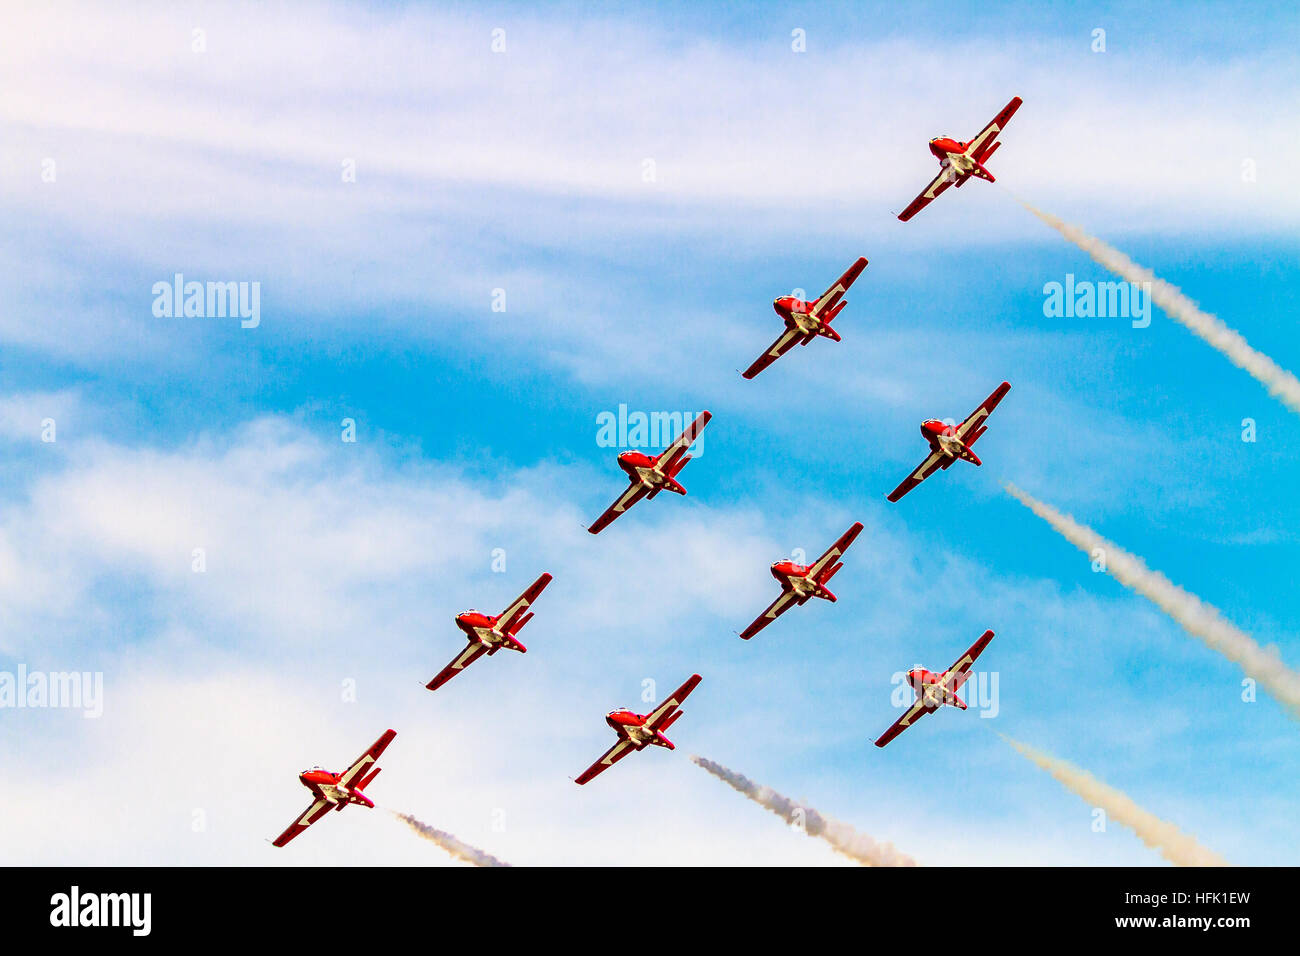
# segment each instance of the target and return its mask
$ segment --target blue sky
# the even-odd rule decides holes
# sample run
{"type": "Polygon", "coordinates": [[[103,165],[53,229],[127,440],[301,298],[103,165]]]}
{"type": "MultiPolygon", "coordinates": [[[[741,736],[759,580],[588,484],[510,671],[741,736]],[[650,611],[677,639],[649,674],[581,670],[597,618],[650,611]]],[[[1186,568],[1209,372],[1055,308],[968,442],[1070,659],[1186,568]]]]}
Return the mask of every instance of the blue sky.
{"type": "Polygon", "coordinates": [[[1284,158],[1295,150],[1294,10],[1272,7],[931,7],[687,5],[592,15],[585,6],[170,7],[55,6],[9,17],[28,42],[5,68],[3,308],[0,318],[0,669],[104,670],[106,714],[6,711],[4,802],[27,826],[4,835],[5,858],[23,862],[445,862],[382,815],[348,812],[278,854],[264,845],[302,807],[297,769],[346,763],[388,725],[399,731],[373,796],[517,863],[837,862],[678,758],[697,751],[931,863],[1148,864],[1159,858],[1121,828],[1092,833],[1090,809],[986,731],[1002,731],[1081,765],[1239,864],[1288,864],[1299,748],[1294,724],[1272,700],[1240,701],[1240,672],[1113,581],[998,488],[1009,479],[1136,553],[1295,663],[1293,417],[1248,376],[1158,311],[1146,330],[1121,319],[1046,319],[1043,284],[1107,276],[1013,201],[1019,194],[1105,238],[1189,294],[1285,367],[1296,368],[1297,199],[1284,158]],[[690,496],[641,505],[594,540],[582,530],[622,486],[613,451],[596,445],[596,415],[619,408],[714,412],[703,456],[682,474],[690,496]],[[999,633],[981,664],[999,674],[998,718],[940,712],[881,752],[870,742],[892,720],[891,677],[915,664],[943,668],[987,626],[999,633]],[[646,677],[667,692],[694,670],[705,678],[673,735],[682,752],[643,754],[580,791],[568,781],[609,744],[603,713],[637,698],[646,677]],[[469,606],[498,610],[544,569],[556,575],[524,637],[530,653],[482,662],[434,696],[420,687],[460,646],[451,616],[469,606]],[[844,342],[814,341],[748,383],[737,375],[777,333],[771,299],[796,288],[818,293],[860,254],[871,260],[837,323],[844,342]],[[836,581],[838,604],[803,607],[746,644],[734,636],[776,593],[766,566],[795,547],[816,554],[856,519],[867,525],[836,581]],[[1000,180],[948,194],[907,225],[893,217],[934,173],[930,136],[971,137],[1013,94],[1026,99],[991,166],[1000,180]],[[1004,378],[1014,385],[979,446],[984,468],[956,466],[892,506],[883,497],[922,458],[921,419],[963,416],[1004,378]],[[151,287],[174,275],[261,283],[262,321],[153,317],[151,287]],[[206,548],[208,572],[191,573],[191,548],[206,548]],[[359,423],[356,444],[339,441],[342,418],[359,423]],[[57,442],[38,440],[45,417],[57,420],[57,442]],[[652,840],[635,813],[664,821],[652,840]],[[99,798],[125,777],[132,795],[99,798]]]}

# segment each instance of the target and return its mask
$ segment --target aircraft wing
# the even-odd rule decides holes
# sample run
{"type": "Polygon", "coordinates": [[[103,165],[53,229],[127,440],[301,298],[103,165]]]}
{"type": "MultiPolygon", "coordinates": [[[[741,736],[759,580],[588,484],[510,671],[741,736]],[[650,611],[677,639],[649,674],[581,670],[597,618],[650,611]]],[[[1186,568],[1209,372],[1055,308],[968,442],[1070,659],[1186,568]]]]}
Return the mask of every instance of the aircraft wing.
{"type": "Polygon", "coordinates": [[[907,222],[917,213],[941,194],[960,177],[949,167],[945,167],[905,209],[898,217],[899,221],[907,222]]]}
{"type": "Polygon", "coordinates": [[[884,747],[891,741],[923,716],[934,711],[937,707],[927,706],[919,696],[906,712],[888,728],[875,742],[876,747],[884,747]]]}
{"type": "Polygon", "coordinates": [[[467,646],[441,671],[425,686],[429,690],[436,690],[451,679],[489,650],[485,645],[476,640],[468,642],[467,646]]]}
{"type": "Polygon", "coordinates": [[[805,334],[796,329],[786,329],[770,348],[757,358],[741,375],[746,379],[752,379],[805,338],[805,334]]]}
{"type": "Polygon", "coordinates": [[[862,522],[857,522],[844,533],[810,568],[808,573],[815,581],[824,569],[834,563],[851,545],[863,528],[862,522]]]}
{"type": "Polygon", "coordinates": [[[344,786],[352,786],[355,781],[359,780],[365,776],[369,767],[377,761],[387,747],[395,737],[395,730],[389,729],[364,753],[340,775],[338,783],[344,786]]]}
{"type": "Polygon", "coordinates": [[[652,730],[656,730],[670,722],[681,704],[699,683],[702,679],[699,674],[693,675],[671,695],[646,716],[644,726],[652,730]]]}
{"type": "Polygon", "coordinates": [[[784,590],[763,613],[758,616],[739,636],[747,640],[751,638],[791,607],[797,603],[797,597],[792,590],[784,590]]]}
{"type": "Polygon", "coordinates": [[[995,635],[991,629],[986,631],[944,674],[941,682],[947,690],[953,693],[959,690],[969,677],[972,665],[995,635]]]}
{"type": "Polygon", "coordinates": [[[623,758],[637,749],[629,740],[620,739],[594,763],[575,779],[576,784],[583,785],[623,758]]]}
{"type": "Polygon", "coordinates": [[[916,470],[912,473],[886,497],[891,502],[897,502],[907,493],[922,482],[936,471],[944,467],[945,456],[937,451],[932,451],[916,470]]]}
{"type": "Polygon", "coordinates": [[[986,400],[965,419],[957,429],[957,435],[968,448],[983,434],[985,427],[982,423],[997,406],[1011,387],[1008,382],[1002,382],[986,400]]]}
{"type": "Polygon", "coordinates": [[[638,481],[634,481],[622,493],[619,497],[588,529],[590,533],[597,534],[624,512],[648,493],[650,489],[638,481]]]}
{"type": "Polygon", "coordinates": [[[1022,103],[1021,97],[1016,96],[1003,109],[967,146],[966,154],[978,162],[982,162],[996,147],[997,136],[1018,109],[1022,103]]]}
{"type": "Polygon", "coordinates": [[[277,847],[284,846],[318,820],[334,809],[335,805],[323,799],[316,799],[309,808],[273,841],[273,845],[277,847]]]}
{"type": "Polygon", "coordinates": [[[503,633],[510,633],[511,629],[552,580],[552,574],[544,573],[498,617],[497,628],[503,633]]]}
{"type": "Polygon", "coordinates": [[[855,262],[815,303],[811,311],[813,317],[818,317],[823,313],[833,309],[868,264],[868,260],[864,257],[859,257],[855,262]]]}
{"type": "Polygon", "coordinates": [[[666,448],[656,458],[656,466],[664,473],[671,474],[671,468],[678,458],[685,453],[711,419],[711,413],[705,410],[666,448]]]}

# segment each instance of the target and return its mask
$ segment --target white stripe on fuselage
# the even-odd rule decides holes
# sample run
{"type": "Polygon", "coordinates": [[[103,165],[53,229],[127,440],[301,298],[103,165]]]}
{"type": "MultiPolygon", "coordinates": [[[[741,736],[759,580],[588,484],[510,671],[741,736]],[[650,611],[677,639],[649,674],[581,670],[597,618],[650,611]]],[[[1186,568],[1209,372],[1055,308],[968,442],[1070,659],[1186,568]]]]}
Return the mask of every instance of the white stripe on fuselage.
{"type": "Polygon", "coordinates": [[[939,450],[948,457],[953,458],[959,457],[964,447],[964,443],[959,437],[940,434],[936,436],[936,440],[940,447],[939,450]]]}
{"type": "Polygon", "coordinates": [[[817,316],[810,313],[792,312],[791,316],[799,333],[806,335],[812,332],[818,331],[821,327],[821,323],[817,316]]]}
{"type": "Polygon", "coordinates": [[[322,796],[332,804],[345,803],[350,801],[350,792],[344,787],[332,784],[318,784],[322,796]]]}
{"type": "Polygon", "coordinates": [[[476,627],[472,629],[478,638],[480,644],[491,646],[502,643],[504,639],[504,635],[499,631],[493,628],[487,627],[476,627]]]}

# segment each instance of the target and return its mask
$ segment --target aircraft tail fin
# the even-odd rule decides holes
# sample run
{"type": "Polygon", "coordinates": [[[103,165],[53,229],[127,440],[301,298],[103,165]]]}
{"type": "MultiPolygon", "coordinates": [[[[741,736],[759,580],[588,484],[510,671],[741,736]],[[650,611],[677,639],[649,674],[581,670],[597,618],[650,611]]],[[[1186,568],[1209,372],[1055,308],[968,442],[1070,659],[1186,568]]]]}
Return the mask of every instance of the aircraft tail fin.
{"type": "Polygon", "coordinates": [[[983,179],[990,182],[996,182],[995,178],[992,173],[987,170],[978,160],[975,167],[969,175],[983,179]]]}
{"type": "Polygon", "coordinates": [[[990,147],[988,149],[976,154],[973,158],[978,162],[982,164],[986,162],[993,154],[1001,144],[1001,142],[997,141],[990,147]]]}
{"type": "Polygon", "coordinates": [[[651,492],[650,497],[653,498],[660,490],[668,490],[681,495],[687,495],[686,488],[670,476],[666,476],[663,485],[651,492]]]}
{"type": "Polygon", "coordinates": [[[689,454],[682,454],[677,459],[669,468],[667,472],[667,477],[672,478],[679,474],[688,462],[694,457],[689,454]]]}
{"type": "Polygon", "coordinates": [[[981,461],[977,455],[967,447],[963,447],[960,456],[964,460],[976,466],[982,465],[981,461]]]}
{"type": "Polygon", "coordinates": [[[825,585],[843,566],[843,562],[838,562],[822,573],[818,580],[819,584],[825,585]]]}
{"type": "MultiPolygon", "coordinates": [[[[650,738],[649,742],[657,746],[663,747],[671,750],[675,749],[675,745],[667,738],[663,734],[661,731],[656,731],[654,736],[650,738]]],[[[676,715],[674,715],[674,720],[676,715]]]]}

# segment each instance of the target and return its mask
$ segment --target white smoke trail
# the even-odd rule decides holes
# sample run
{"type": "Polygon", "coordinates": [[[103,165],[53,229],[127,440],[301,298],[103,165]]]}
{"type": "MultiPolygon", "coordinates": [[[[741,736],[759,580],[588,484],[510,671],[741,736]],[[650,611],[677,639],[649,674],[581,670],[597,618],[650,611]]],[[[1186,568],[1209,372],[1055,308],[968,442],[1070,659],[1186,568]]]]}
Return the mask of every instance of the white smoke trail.
{"type": "Polygon", "coordinates": [[[1129,553],[1092,530],[1010,484],[1003,482],[1005,490],[1045,521],[1079,549],[1091,555],[1100,549],[1104,555],[1106,571],[1125,586],[1153,602],[1187,632],[1241,667],[1246,674],[1264,687],[1291,711],[1293,717],[1300,718],[1300,674],[1285,665],[1274,650],[1261,647],[1255,640],[1225,619],[1217,609],[1174,584],[1162,574],[1148,568],[1140,558],[1129,553]]]}
{"type": "Polygon", "coordinates": [[[449,833],[430,826],[411,815],[389,810],[398,819],[405,823],[415,832],[424,838],[437,844],[454,857],[481,867],[508,867],[512,865],[502,861],[481,850],[464,843],[449,833]]]}
{"type": "Polygon", "coordinates": [[[869,866],[917,866],[916,861],[898,851],[890,844],[881,845],[849,825],[822,815],[812,808],[802,807],[768,787],[757,784],[744,776],[710,760],[693,755],[689,759],[742,794],[790,823],[802,816],[802,828],[807,835],[820,838],[832,846],[836,851],[858,863],[869,866]]]}
{"type": "Polygon", "coordinates": [[[1203,311],[1177,287],[1156,277],[1152,271],[1137,264],[1126,255],[1079,228],[1037,208],[1022,199],[1017,199],[1025,208],[1088,254],[1097,263],[1130,282],[1149,283],[1151,301],[1259,381],[1270,393],[1295,413],[1300,414],[1300,379],[1248,344],[1244,337],[1213,315],[1203,311]]]}
{"type": "Polygon", "coordinates": [[[1163,820],[1143,809],[1124,793],[1104,783],[1089,773],[1065,761],[1037,750],[1004,735],[1000,735],[1010,745],[1090,805],[1102,808],[1109,818],[1133,830],[1145,845],[1158,851],[1165,859],[1178,866],[1230,866],[1228,862],[1171,823],[1163,820]]]}

